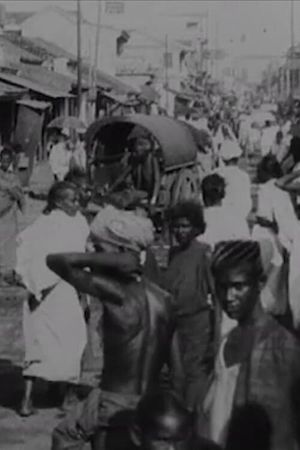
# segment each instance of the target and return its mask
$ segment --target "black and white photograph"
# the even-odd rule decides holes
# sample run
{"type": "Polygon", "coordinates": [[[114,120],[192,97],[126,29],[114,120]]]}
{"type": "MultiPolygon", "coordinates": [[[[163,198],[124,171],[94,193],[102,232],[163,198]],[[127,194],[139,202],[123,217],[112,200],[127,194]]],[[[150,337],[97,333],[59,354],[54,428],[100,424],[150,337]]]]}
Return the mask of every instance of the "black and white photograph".
{"type": "Polygon", "coordinates": [[[0,0],[0,450],[300,450],[300,0],[0,0]]]}

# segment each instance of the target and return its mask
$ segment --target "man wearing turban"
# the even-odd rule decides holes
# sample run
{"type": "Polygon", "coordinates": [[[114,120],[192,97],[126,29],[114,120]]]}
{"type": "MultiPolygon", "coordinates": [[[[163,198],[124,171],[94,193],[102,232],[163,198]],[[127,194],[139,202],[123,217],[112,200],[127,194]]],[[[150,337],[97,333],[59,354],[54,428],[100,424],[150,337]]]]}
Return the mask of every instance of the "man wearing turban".
{"type": "MultiPolygon", "coordinates": [[[[215,365],[214,379],[206,398],[204,408],[208,422],[209,437],[218,443],[224,445],[226,441],[229,422],[231,417],[239,407],[255,403],[260,405],[265,411],[271,423],[272,433],[270,450],[281,450],[294,448],[296,432],[292,425],[290,391],[295,378],[299,378],[300,368],[300,345],[294,336],[274,319],[263,311],[260,301],[260,294],[264,279],[259,243],[252,241],[229,241],[219,243],[214,250],[212,267],[215,283],[217,299],[229,317],[237,321],[237,325],[221,342],[215,365]]],[[[243,443],[228,443],[228,448],[245,448],[243,443]]],[[[260,448],[254,440],[252,448],[260,448]]]]}
{"type": "MultiPolygon", "coordinates": [[[[100,299],[104,309],[103,321],[104,367],[101,382],[101,389],[94,389],[83,404],[54,430],[52,449],[57,450],[67,449],[80,450],[85,442],[94,440],[95,448],[105,448],[103,440],[110,427],[112,417],[125,410],[134,409],[141,395],[151,386],[156,383],[162,366],[169,358],[173,340],[173,316],[170,295],[143,277],[142,260],[142,253],[153,240],[152,222],[147,219],[138,217],[133,213],[118,210],[111,206],[106,206],[99,213],[91,225],[91,234],[96,252],[92,254],[61,254],[48,256],[47,263],[50,268],[78,290],[100,299]]],[[[119,433],[116,428],[113,433],[119,433]]]]}

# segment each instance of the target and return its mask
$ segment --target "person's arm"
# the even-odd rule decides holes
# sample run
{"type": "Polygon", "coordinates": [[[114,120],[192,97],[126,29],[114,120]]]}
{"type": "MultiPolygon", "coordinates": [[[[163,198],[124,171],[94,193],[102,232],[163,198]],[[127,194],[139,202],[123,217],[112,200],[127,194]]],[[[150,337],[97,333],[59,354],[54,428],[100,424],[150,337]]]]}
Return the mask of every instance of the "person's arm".
{"type": "Polygon", "coordinates": [[[270,228],[272,230],[277,234],[278,232],[278,226],[276,222],[275,221],[271,221],[264,217],[256,215],[256,223],[262,227],[266,228],[270,228]]]}
{"type": "Polygon", "coordinates": [[[132,274],[138,272],[138,264],[135,257],[130,254],[118,254],[118,255],[103,253],[85,254],[87,253],[72,253],[68,254],[62,254],[48,255],[47,260],[48,267],[59,276],[70,284],[78,291],[97,297],[101,296],[104,300],[113,301],[119,304],[123,302],[125,298],[122,286],[118,281],[101,273],[101,269],[108,268],[118,271],[124,275],[132,274]],[[85,269],[91,269],[90,273],[85,269]],[[92,272],[97,270],[97,274],[92,272]]]}

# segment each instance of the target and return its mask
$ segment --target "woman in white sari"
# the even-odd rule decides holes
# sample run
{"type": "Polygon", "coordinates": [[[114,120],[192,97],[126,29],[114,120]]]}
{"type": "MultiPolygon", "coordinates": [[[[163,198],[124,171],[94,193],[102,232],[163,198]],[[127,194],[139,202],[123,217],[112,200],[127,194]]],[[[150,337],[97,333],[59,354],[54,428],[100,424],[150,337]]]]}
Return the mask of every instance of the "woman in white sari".
{"type": "Polygon", "coordinates": [[[44,213],[30,226],[19,235],[17,255],[17,272],[29,292],[29,299],[25,302],[23,320],[25,344],[25,364],[23,374],[25,378],[25,389],[20,414],[27,417],[33,413],[32,398],[33,382],[36,377],[49,381],[67,382],[71,386],[79,382],[82,356],[86,345],[86,327],[82,310],[77,292],[69,285],[48,269],[46,265],[46,258],[49,253],[65,251],[84,252],[89,232],[89,228],[86,220],[78,210],[79,204],[76,189],[72,184],[65,182],[58,182],[50,190],[48,196],[48,204],[44,213]]]}

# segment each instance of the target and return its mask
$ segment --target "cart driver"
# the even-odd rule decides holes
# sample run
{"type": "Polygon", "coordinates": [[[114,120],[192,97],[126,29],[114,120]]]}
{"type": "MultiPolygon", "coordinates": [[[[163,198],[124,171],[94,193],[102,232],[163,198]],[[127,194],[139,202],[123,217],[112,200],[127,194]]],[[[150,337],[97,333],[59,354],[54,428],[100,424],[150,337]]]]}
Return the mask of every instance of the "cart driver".
{"type": "Polygon", "coordinates": [[[152,194],[154,186],[155,157],[154,152],[155,145],[150,135],[146,133],[136,136],[133,146],[132,152],[129,159],[129,164],[131,167],[131,176],[134,187],[139,190],[146,191],[150,195],[152,194]]]}

